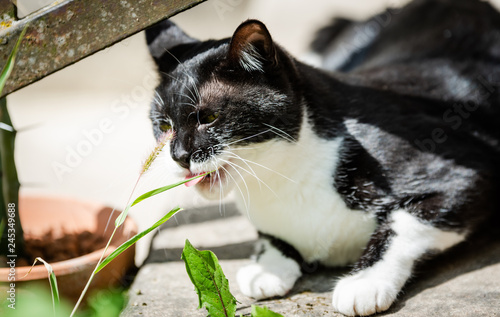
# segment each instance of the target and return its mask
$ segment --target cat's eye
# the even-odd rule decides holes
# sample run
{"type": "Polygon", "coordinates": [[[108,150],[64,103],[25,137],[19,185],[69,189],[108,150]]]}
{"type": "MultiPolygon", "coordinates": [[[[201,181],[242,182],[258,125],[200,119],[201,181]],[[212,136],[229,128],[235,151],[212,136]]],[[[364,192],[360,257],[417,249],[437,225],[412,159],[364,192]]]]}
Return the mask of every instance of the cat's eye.
{"type": "Polygon", "coordinates": [[[213,122],[218,119],[219,115],[220,115],[219,112],[215,112],[210,114],[206,116],[205,116],[201,123],[206,124],[212,123],[213,122]]]}
{"type": "Polygon", "coordinates": [[[172,125],[168,123],[161,123],[160,126],[159,125],[161,131],[166,132],[172,129],[172,125]]]}

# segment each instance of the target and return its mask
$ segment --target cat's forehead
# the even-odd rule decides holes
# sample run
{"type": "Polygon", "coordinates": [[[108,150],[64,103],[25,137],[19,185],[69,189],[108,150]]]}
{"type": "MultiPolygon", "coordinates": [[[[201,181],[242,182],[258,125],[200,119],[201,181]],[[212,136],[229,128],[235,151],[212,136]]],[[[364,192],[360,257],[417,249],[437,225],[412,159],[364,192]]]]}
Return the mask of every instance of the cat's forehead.
{"type": "Polygon", "coordinates": [[[191,56],[185,60],[183,64],[187,67],[193,67],[198,68],[202,66],[206,67],[207,65],[201,65],[206,64],[212,63],[216,60],[220,60],[227,55],[229,44],[226,42],[219,42],[215,46],[203,49],[196,52],[195,55],[191,56]]]}
{"type": "Polygon", "coordinates": [[[172,69],[171,74],[178,78],[181,78],[187,76],[194,76],[197,80],[202,80],[212,73],[214,68],[223,60],[227,53],[228,47],[228,43],[221,43],[217,46],[205,47],[204,46],[198,47],[196,46],[192,49],[180,55],[179,58],[175,57],[176,63],[172,69]]]}
{"type": "Polygon", "coordinates": [[[179,80],[177,83],[169,88],[168,93],[174,98],[172,98],[174,106],[190,104],[190,112],[194,109],[199,110],[209,108],[214,108],[219,109],[228,103],[240,100],[241,99],[245,99],[248,92],[238,84],[227,80],[222,80],[214,74],[205,78],[197,78],[191,75],[185,75],[180,83],[179,80]]]}
{"type": "Polygon", "coordinates": [[[209,48],[179,62],[173,70],[168,74],[164,74],[166,91],[176,97],[176,99],[192,99],[200,106],[206,105],[212,101],[220,101],[229,97],[243,94],[241,80],[236,79],[224,66],[224,62],[227,55],[228,44],[224,43],[216,47],[209,48]]]}
{"type": "Polygon", "coordinates": [[[218,66],[223,59],[227,51],[228,46],[226,43],[218,46],[202,50],[191,51],[186,54],[175,57],[175,64],[168,73],[162,72],[164,89],[172,91],[182,91],[186,90],[196,92],[200,89],[199,86],[205,86],[205,83],[212,80],[218,66]]]}

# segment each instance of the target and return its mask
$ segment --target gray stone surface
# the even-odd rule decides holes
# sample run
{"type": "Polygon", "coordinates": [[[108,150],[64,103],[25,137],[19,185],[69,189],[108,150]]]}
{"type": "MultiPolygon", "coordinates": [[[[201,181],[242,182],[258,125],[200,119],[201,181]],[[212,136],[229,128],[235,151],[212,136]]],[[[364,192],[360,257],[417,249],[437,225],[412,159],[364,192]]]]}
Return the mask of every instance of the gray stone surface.
{"type": "MultiPolygon", "coordinates": [[[[239,267],[249,262],[248,257],[252,251],[252,242],[256,237],[255,231],[243,216],[227,213],[226,217],[201,223],[188,224],[164,229],[154,238],[149,258],[139,272],[131,288],[129,302],[121,317],[143,316],[147,317],[160,316],[206,316],[206,310],[197,310],[198,300],[180,257],[184,241],[187,237],[198,249],[210,249],[216,253],[230,283],[231,290],[239,302],[237,314],[249,317],[250,307],[254,303],[267,306],[271,309],[286,316],[342,316],[333,312],[330,304],[332,288],[336,279],[346,273],[346,269],[331,270],[319,269],[301,279],[287,297],[257,302],[241,294],[235,281],[236,273],[239,267]]],[[[417,267],[417,273],[390,310],[378,315],[385,316],[436,316],[470,317],[475,316],[500,317],[500,238],[493,238],[478,237],[417,267]]],[[[217,212],[212,212],[213,217],[219,217],[217,212]]]]}

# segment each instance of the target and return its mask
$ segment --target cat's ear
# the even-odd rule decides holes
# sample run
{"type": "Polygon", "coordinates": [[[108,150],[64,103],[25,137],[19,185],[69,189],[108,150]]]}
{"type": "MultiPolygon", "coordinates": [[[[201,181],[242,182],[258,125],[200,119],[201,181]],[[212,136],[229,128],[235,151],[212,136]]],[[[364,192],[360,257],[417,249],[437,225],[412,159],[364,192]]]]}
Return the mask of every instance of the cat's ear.
{"type": "Polygon", "coordinates": [[[146,30],[146,40],[150,53],[157,63],[163,55],[177,46],[183,44],[195,43],[199,41],[189,36],[185,33],[174,23],[168,20],[163,20],[146,30]]]}
{"type": "Polygon", "coordinates": [[[239,64],[244,69],[247,71],[256,71],[263,72],[266,65],[277,65],[277,51],[269,32],[262,22],[255,20],[247,20],[238,27],[232,37],[228,54],[228,58],[231,62],[239,64]]]}

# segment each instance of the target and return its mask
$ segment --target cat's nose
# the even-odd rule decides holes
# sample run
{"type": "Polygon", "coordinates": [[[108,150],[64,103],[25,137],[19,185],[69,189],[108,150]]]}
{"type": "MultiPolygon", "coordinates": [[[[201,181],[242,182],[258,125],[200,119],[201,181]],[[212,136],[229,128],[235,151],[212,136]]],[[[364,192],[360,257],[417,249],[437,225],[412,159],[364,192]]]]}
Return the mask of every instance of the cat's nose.
{"type": "Polygon", "coordinates": [[[173,157],[174,161],[176,161],[182,168],[189,169],[190,167],[190,155],[187,151],[183,150],[178,150],[180,151],[175,151],[173,157]]]}

